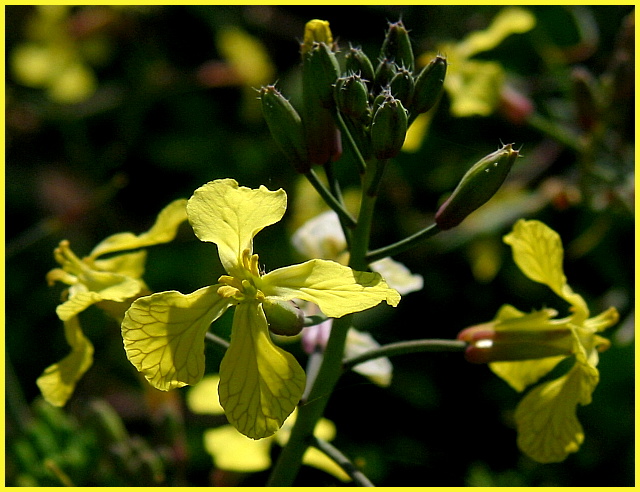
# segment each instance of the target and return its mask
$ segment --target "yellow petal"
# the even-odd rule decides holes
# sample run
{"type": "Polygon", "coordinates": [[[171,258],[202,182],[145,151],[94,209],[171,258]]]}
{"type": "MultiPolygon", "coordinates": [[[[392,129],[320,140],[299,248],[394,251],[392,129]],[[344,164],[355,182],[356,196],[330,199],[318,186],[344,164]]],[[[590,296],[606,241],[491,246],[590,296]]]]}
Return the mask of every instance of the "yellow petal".
{"type": "Polygon", "coordinates": [[[249,87],[256,88],[272,82],[275,70],[265,46],[257,39],[251,36],[243,30],[234,26],[227,26],[220,30],[217,37],[217,45],[220,52],[230,63],[241,78],[243,83],[249,87]]]}
{"type": "Polygon", "coordinates": [[[330,474],[344,482],[348,482],[351,481],[351,477],[346,473],[342,467],[337,464],[334,460],[328,457],[325,453],[314,447],[309,447],[305,452],[302,459],[302,462],[307,465],[320,469],[330,474]]]}
{"type": "Polygon", "coordinates": [[[64,406],[71,396],[75,388],[77,382],[92,365],[94,348],[90,341],[84,336],[77,317],[74,317],[64,322],[66,340],[73,350],[59,362],[49,366],[37,380],[36,382],[46,401],[55,406],[64,406]]]}
{"type": "Polygon", "coordinates": [[[216,467],[225,470],[249,473],[265,470],[271,466],[270,449],[273,441],[269,439],[257,440],[250,439],[239,433],[233,426],[225,425],[218,428],[205,430],[203,437],[205,448],[209,454],[213,456],[216,467]]]}
{"type": "Polygon", "coordinates": [[[501,90],[505,79],[505,73],[500,63],[485,61],[466,60],[458,70],[447,75],[445,86],[451,98],[451,111],[454,116],[464,117],[477,115],[486,116],[492,114],[499,103],[501,90]]]}
{"type": "MultiPolygon", "coordinates": [[[[365,376],[377,385],[384,387],[388,387],[391,383],[393,368],[390,360],[386,357],[380,357],[357,365],[353,369],[354,371],[365,376]]],[[[372,350],[379,348],[380,346],[370,334],[365,332],[361,332],[351,327],[347,333],[347,337],[345,349],[345,358],[352,358],[372,350]]]]}
{"type": "Polygon", "coordinates": [[[135,296],[141,292],[145,287],[144,283],[138,280],[121,275],[112,273],[93,271],[84,275],[85,284],[79,284],[72,287],[69,291],[70,295],[67,301],[57,306],[56,312],[61,320],[65,321],[75,316],[90,306],[99,302],[107,300],[117,302],[122,302],[135,296]]]}
{"type": "Polygon", "coordinates": [[[219,391],[220,401],[230,423],[246,436],[255,439],[267,437],[275,433],[295,408],[302,394],[305,384],[305,373],[292,355],[274,345],[270,337],[266,319],[261,306],[256,302],[243,302],[238,305],[234,314],[231,342],[220,365],[220,380],[219,391]]]}
{"type": "Polygon", "coordinates": [[[300,264],[277,269],[263,276],[259,288],[267,295],[283,300],[301,299],[315,303],[329,317],[340,317],[347,314],[365,310],[385,301],[392,306],[396,306],[401,298],[397,291],[389,287],[378,273],[372,272],[358,272],[332,261],[316,259],[300,264]]]}
{"type": "Polygon", "coordinates": [[[488,29],[474,32],[467,36],[457,47],[461,55],[469,57],[477,53],[490,50],[499,45],[504,39],[512,34],[526,32],[530,30],[535,26],[536,20],[533,14],[527,10],[517,7],[506,7],[500,11],[491,24],[488,29]]]}
{"type": "Polygon", "coordinates": [[[224,269],[231,275],[235,275],[237,268],[241,263],[241,257],[245,249],[252,253],[252,241],[254,236],[265,227],[278,222],[284,215],[287,200],[285,190],[270,191],[262,185],[258,190],[238,186],[237,182],[231,178],[212,181],[197,189],[189,200],[187,206],[188,217],[196,235],[202,241],[216,243],[224,269]]]}
{"type": "Polygon", "coordinates": [[[577,363],[567,374],[560,378],[540,385],[527,394],[516,410],[515,417],[518,433],[518,445],[523,452],[540,463],[562,462],[569,454],[577,451],[584,440],[583,430],[576,416],[576,408],[578,404],[585,405],[591,402],[591,395],[599,379],[598,371],[588,365],[577,363]]]}
{"type": "Polygon", "coordinates": [[[567,282],[563,269],[563,247],[559,234],[543,223],[535,220],[528,221],[521,219],[514,226],[513,231],[504,237],[504,242],[512,247],[514,260],[522,272],[532,280],[546,285],[573,306],[577,323],[582,323],[590,314],[583,298],[572,291],[567,282]]]}
{"type": "Polygon", "coordinates": [[[120,254],[106,259],[98,259],[93,262],[94,268],[101,271],[116,273],[136,279],[140,279],[144,273],[147,252],[144,250],[136,252],[120,254]]]}
{"type": "Polygon", "coordinates": [[[173,291],[159,293],[137,299],[128,310],[122,323],[122,334],[126,353],[129,360],[145,377],[155,387],[163,391],[197,383],[203,378],[205,364],[204,351],[205,334],[209,327],[229,306],[228,300],[217,295],[218,284],[200,289],[188,295],[173,291]]]}
{"type": "MultiPolygon", "coordinates": [[[[565,356],[561,355],[539,359],[508,362],[495,362],[489,364],[490,369],[517,391],[521,392],[528,386],[536,382],[552,370],[565,356]]],[[[558,329],[560,325],[552,323],[551,318],[557,313],[551,309],[546,309],[526,314],[509,305],[503,305],[496,316],[495,331],[535,330],[558,329]]]]}
{"type": "Polygon", "coordinates": [[[169,242],[173,240],[181,223],[186,220],[186,205],[187,201],[184,199],[179,199],[172,202],[163,209],[159,214],[154,224],[148,231],[137,236],[129,232],[115,234],[107,238],[97,245],[91,253],[90,258],[94,259],[105,254],[120,251],[141,248],[153,245],[169,242]]]}
{"type": "Polygon", "coordinates": [[[424,284],[422,275],[414,274],[403,264],[389,257],[385,257],[370,264],[370,268],[381,275],[390,287],[394,288],[402,295],[404,295],[421,290],[424,284]]]}
{"type": "Polygon", "coordinates": [[[199,383],[189,390],[186,397],[186,402],[189,409],[196,414],[224,415],[224,410],[219,402],[218,393],[218,387],[220,378],[218,374],[205,375],[199,383]]]}

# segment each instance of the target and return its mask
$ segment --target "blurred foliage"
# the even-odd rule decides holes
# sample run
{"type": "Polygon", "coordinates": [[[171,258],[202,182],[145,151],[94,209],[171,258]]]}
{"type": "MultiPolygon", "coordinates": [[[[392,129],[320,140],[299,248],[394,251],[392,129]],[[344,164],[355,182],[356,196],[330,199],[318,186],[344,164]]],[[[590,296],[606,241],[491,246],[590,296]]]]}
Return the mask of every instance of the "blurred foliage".
{"type": "MultiPolygon", "coordinates": [[[[412,34],[416,55],[487,27],[501,8],[492,6],[80,6],[54,10],[31,6],[6,6],[6,102],[6,485],[263,485],[267,473],[237,476],[216,470],[202,443],[203,430],[224,424],[224,418],[195,416],[185,409],[182,390],[161,396],[148,389],[124,356],[119,326],[96,309],[82,313],[82,325],[95,346],[95,364],[80,382],[72,401],[62,410],[42,403],[35,382],[43,369],[67,353],[62,324],[54,314],[60,291],[46,287],[45,275],[54,265],[52,249],[64,238],[81,257],[111,233],[147,230],[162,207],[212,179],[232,177],[245,186],[283,187],[297,205],[307,200],[296,194],[298,177],[284,162],[255,106],[253,87],[277,80],[295,104],[299,83],[299,39],[309,18],[328,19],[339,43],[359,45],[375,60],[387,21],[401,18],[412,34]],[[240,31],[250,36],[249,47],[248,58],[230,56],[227,41],[240,31]],[[268,78],[255,80],[245,63],[260,63],[268,78]]],[[[631,486],[634,482],[634,75],[634,17],[632,6],[532,6],[537,25],[530,32],[514,35],[476,58],[500,62],[507,75],[497,111],[485,117],[453,117],[446,94],[440,102],[423,143],[415,152],[402,154],[388,168],[371,244],[377,248],[430,224],[436,208],[471,163],[505,141],[522,147],[522,155],[500,194],[458,227],[397,258],[425,278],[425,289],[406,297],[398,308],[361,314],[358,322],[382,343],[418,338],[452,338],[466,326],[491,319],[501,304],[564,309],[543,288],[520,276],[501,238],[518,218],[538,218],[560,233],[566,249],[565,270],[574,290],[584,296],[595,313],[613,304],[621,313],[621,322],[606,333],[613,346],[600,357],[601,380],[591,405],[578,410],[587,437],[580,451],[561,464],[541,465],[524,458],[516,448],[512,414],[519,397],[485,367],[468,365],[459,354],[419,354],[394,359],[394,382],[384,390],[353,373],[345,374],[328,406],[327,415],[337,426],[335,444],[379,486],[631,486]]],[[[145,280],[152,289],[192,292],[223,273],[211,245],[202,244],[185,226],[175,242],[150,249],[145,280]]],[[[257,238],[262,260],[273,268],[292,262],[286,219],[257,238]]],[[[297,485],[339,485],[335,478],[305,467],[297,485]]],[[[216,372],[221,350],[211,346],[207,355],[208,372],[216,372]]],[[[340,178],[355,183],[357,172],[340,167],[340,178]]]]}

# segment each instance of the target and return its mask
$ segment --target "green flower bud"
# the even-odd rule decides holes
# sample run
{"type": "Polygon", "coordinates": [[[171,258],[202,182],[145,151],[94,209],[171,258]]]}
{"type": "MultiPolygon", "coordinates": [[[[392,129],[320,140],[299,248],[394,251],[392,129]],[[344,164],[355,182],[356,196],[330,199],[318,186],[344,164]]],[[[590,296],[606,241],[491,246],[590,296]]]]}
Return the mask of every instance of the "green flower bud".
{"type": "Polygon", "coordinates": [[[386,98],[374,114],[371,127],[371,140],[373,155],[378,159],[387,159],[396,156],[400,151],[405,139],[408,124],[407,113],[400,100],[391,96],[386,98]]]}
{"type": "Polygon", "coordinates": [[[411,74],[407,69],[400,68],[390,82],[389,85],[390,90],[394,97],[400,99],[405,107],[409,107],[412,100],[414,89],[414,82],[411,74]]]}
{"type": "Polygon", "coordinates": [[[336,160],[341,155],[341,147],[340,134],[333,119],[330,108],[335,105],[333,93],[335,85],[339,76],[339,66],[334,54],[325,43],[315,43],[309,52],[304,55],[302,69],[303,89],[303,123],[309,160],[312,165],[323,165],[332,160],[336,160]]]}
{"type": "Polygon", "coordinates": [[[387,87],[390,82],[396,74],[398,70],[397,65],[393,61],[386,58],[382,58],[379,62],[376,68],[374,78],[374,84],[376,88],[381,89],[387,87]]]}
{"type": "Polygon", "coordinates": [[[425,113],[435,105],[442,93],[447,67],[446,57],[438,55],[426,66],[423,69],[415,80],[414,94],[412,104],[410,109],[413,114],[425,113]]]}
{"type": "Polygon", "coordinates": [[[339,79],[335,87],[334,96],[338,110],[356,120],[365,120],[369,112],[368,97],[368,90],[366,84],[360,75],[352,75],[347,77],[339,79]]]}
{"type": "Polygon", "coordinates": [[[361,75],[362,79],[368,82],[373,83],[375,76],[374,68],[372,63],[365,53],[363,52],[361,48],[355,48],[351,47],[345,56],[345,65],[347,73],[352,73],[361,75]]]}
{"type": "Polygon", "coordinates": [[[458,225],[471,213],[488,201],[498,190],[506,178],[515,160],[519,155],[519,151],[513,150],[512,144],[507,144],[500,149],[488,155],[473,165],[463,177],[449,198],[444,202],[435,215],[435,221],[439,228],[443,230],[449,229],[458,225]]]}
{"type": "Polygon", "coordinates": [[[289,336],[294,336],[300,333],[304,325],[304,315],[301,309],[292,301],[275,301],[267,299],[262,304],[269,326],[270,331],[278,335],[289,336]]]}
{"type": "Polygon", "coordinates": [[[401,21],[393,23],[389,23],[389,27],[381,48],[381,58],[386,58],[394,61],[399,66],[411,71],[414,69],[414,56],[408,32],[401,21]]]}
{"type": "Polygon", "coordinates": [[[303,56],[303,92],[305,98],[310,97],[318,100],[323,107],[328,108],[332,107],[334,102],[333,97],[333,88],[340,75],[340,68],[334,52],[325,43],[314,43],[313,47],[303,56]]]}
{"type": "Polygon", "coordinates": [[[274,86],[270,85],[262,88],[260,92],[263,113],[272,136],[281,150],[299,173],[307,173],[310,167],[303,125],[300,116],[290,103],[274,86]]]}

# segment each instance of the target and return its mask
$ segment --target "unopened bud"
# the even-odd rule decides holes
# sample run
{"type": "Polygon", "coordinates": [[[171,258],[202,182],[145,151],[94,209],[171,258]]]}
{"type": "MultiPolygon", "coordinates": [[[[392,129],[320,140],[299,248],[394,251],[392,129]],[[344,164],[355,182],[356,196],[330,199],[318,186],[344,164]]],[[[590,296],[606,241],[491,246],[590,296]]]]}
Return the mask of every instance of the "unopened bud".
{"type": "Polygon", "coordinates": [[[335,84],[339,76],[339,69],[335,55],[325,43],[314,43],[313,48],[303,56],[303,123],[309,160],[312,165],[324,165],[333,160],[337,160],[341,153],[341,147],[340,134],[333,119],[330,108],[335,105],[333,94],[335,84]]]}
{"type": "Polygon", "coordinates": [[[386,159],[394,157],[400,152],[406,136],[407,126],[407,113],[400,100],[393,97],[387,97],[374,114],[371,129],[371,140],[373,155],[378,159],[386,159]]]}
{"type": "Polygon", "coordinates": [[[425,113],[435,105],[443,92],[443,86],[447,68],[446,58],[442,56],[438,55],[427,65],[422,70],[415,81],[414,94],[413,101],[410,109],[413,114],[425,113]]]}
{"type": "Polygon", "coordinates": [[[345,56],[345,65],[347,73],[359,74],[365,82],[373,83],[375,75],[373,64],[361,48],[357,48],[351,47],[345,56]]]}
{"type": "Polygon", "coordinates": [[[493,362],[516,361],[538,359],[557,356],[568,356],[573,353],[574,339],[570,328],[518,330],[496,330],[494,321],[467,328],[459,333],[457,338],[468,343],[465,353],[465,358],[468,362],[481,364],[493,362]]]}
{"type": "Polygon", "coordinates": [[[324,108],[330,108],[333,104],[333,88],[340,75],[340,68],[337,60],[335,54],[327,44],[323,43],[314,43],[313,47],[303,56],[303,90],[305,98],[310,97],[316,98],[324,108]]]}
{"type": "Polygon", "coordinates": [[[507,144],[500,149],[488,155],[473,165],[463,177],[449,198],[444,202],[435,215],[435,221],[439,228],[443,230],[449,229],[458,225],[470,214],[489,200],[497,191],[504,181],[516,159],[519,155],[519,151],[514,150],[511,144],[507,144]]]}
{"type": "Polygon", "coordinates": [[[301,47],[301,53],[303,57],[306,53],[310,51],[314,43],[324,43],[329,46],[332,45],[333,41],[332,33],[330,29],[329,22],[324,20],[314,19],[306,23],[303,40],[301,47]]]}
{"type": "Polygon", "coordinates": [[[399,66],[411,71],[414,69],[414,56],[408,31],[401,21],[393,23],[389,23],[389,27],[381,48],[381,58],[387,58],[394,61],[399,66]]]}
{"type": "Polygon", "coordinates": [[[272,136],[279,147],[298,172],[303,173],[308,172],[310,167],[302,121],[298,113],[289,102],[273,85],[261,88],[260,93],[263,113],[272,136]]]}
{"type": "Polygon", "coordinates": [[[304,325],[304,314],[300,308],[292,301],[273,301],[267,299],[262,305],[268,322],[270,331],[278,335],[289,336],[294,336],[300,333],[304,325]]]}
{"type": "Polygon", "coordinates": [[[391,60],[387,58],[382,58],[379,62],[375,70],[374,79],[374,84],[377,89],[382,89],[388,86],[390,82],[398,71],[397,65],[391,60]]]}
{"type": "Polygon", "coordinates": [[[367,87],[360,75],[352,75],[348,77],[339,79],[336,85],[334,94],[336,105],[339,111],[357,120],[361,120],[366,117],[369,111],[368,98],[368,92],[367,87]]]}
{"type": "Polygon", "coordinates": [[[389,83],[389,87],[392,94],[402,102],[405,107],[410,107],[414,90],[414,81],[410,72],[406,69],[400,68],[389,83]]]}

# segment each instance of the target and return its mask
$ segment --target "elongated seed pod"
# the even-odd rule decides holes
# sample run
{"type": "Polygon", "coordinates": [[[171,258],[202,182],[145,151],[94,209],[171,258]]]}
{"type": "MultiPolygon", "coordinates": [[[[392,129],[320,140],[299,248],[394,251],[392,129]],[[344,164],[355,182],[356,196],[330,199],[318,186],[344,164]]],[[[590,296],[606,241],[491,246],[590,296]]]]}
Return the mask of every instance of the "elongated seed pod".
{"type": "Polygon", "coordinates": [[[435,215],[435,221],[439,228],[445,230],[457,226],[470,214],[489,200],[497,191],[503,183],[520,151],[512,149],[512,144],[507,144],[500,149],[486,156],[471,167],[463,177],[449,198],[444,202],[435,215]]]}

